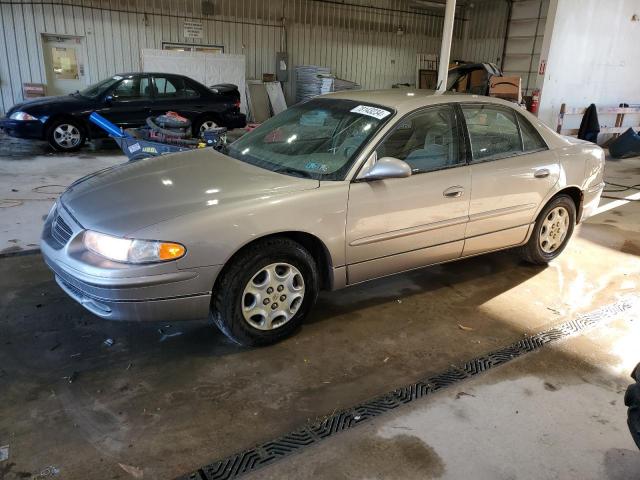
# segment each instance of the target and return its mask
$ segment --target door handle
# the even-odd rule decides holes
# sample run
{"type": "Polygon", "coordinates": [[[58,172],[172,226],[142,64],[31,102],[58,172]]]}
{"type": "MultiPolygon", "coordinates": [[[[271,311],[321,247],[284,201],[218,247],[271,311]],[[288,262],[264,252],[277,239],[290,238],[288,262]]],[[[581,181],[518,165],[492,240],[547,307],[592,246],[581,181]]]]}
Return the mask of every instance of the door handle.
{"type": "Polygon", "coordinates": [[[443,191],[443,196],[447,197],[448,198],[457,198],[462,196],[464,192],[464,188],[461,186],[453,186],[448,188],[443,191]]]}
{"type": "Polygon", "coordinates": [[[546,168],[541,168],[543,169],[539,169],[534,172],[534,177],[537,178],[544,178],[549,176],[550,174],[550,170],[546,168]]]}

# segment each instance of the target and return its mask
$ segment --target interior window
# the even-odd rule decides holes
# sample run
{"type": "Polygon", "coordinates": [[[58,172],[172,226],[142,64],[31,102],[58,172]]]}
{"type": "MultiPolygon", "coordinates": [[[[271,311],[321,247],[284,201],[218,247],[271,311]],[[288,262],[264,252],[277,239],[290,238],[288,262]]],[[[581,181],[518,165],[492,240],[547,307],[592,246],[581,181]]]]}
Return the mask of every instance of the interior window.
{"type": "Polygon", "coordinates": [[[488,105],[461,105],[469,134],[472,152],[474,161],[484,161],[523,153],[517,121],[513,111],[488,105]]]}
{"type": "Polygon", "coordinates": [[[455,165],[460,162],[458,135],[454,110],[449,106],[429,108],[400,120],[398,124],[392,132],[377,148],[377,158],[393,157],[406,161],[411,167],[413,173],[418,173],[435,170],[455,165]]]}
{"type": "Polygon", "coordinates": [[[149,84],[149,77],[132,77],[123,79],[114,89],[112,93],[114,100],[119,101],[128,100],[145,99],[150,97],[149,84]]]}
{"type": "Polygon", "coordinates": [[[524,152],[532,152],[541,150],[545,150],[548,148],[544,141],[536,129],[532,126],[530,122],[520,115],[519,114],[518,119],[521,131],[524,149],[524,152]]]}
{"type": "Polygon", "coordinates": [[[156,95],[159,98],[188,98],[197,97],[198,95],[197,91],[181,78],[172,78],[155,76],[155,85],[157,90],[156,95]]]}

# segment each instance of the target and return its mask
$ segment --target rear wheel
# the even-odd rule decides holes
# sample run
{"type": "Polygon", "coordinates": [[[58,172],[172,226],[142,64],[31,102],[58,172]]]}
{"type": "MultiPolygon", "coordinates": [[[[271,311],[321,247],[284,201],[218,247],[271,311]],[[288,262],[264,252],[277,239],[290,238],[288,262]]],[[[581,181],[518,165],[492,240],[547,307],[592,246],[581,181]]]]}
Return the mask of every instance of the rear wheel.
{"type": "Polygon", "coordinates": [[[318,292],[318,278],[317,267],[313,258],[300,244],[284,238],[275,238],[262,241],[238,255],[222,273],[212,296],[211,315],[214,322],[225,335],[236,343],[246,346],[258,346],[272,344],[288,336],[299,327],[315,302],[318,292]]]}
{"type": "Polygon", "coordinates": [[[193,124],[192,133],[194,137],[198,138],[202,137],[203,133],[206,131],[210,131],[220,127],[221,126],[214,118],[210,117],[205,118],[201,119],[193,124]]]}
{"type": "Polygon", "coordinates": [[[80,124],[72,120],[57,120],[50,125],[47,131],[47,140],[51,147],[58,151],[65,152],[69,152],[76,151],[84,145],[86,138],[84,130],[80,124]]]}
{"type": "Polygon", "coordinates": [[[547,204],[538,217],[529,241],[519,250],[523,259],[530,263],[540,265],[546,264],[558,256],[566,246],[574,230],[576,215],[576,207],[573,199],[566,195],[562,194],[555,197],[547,204]]]}

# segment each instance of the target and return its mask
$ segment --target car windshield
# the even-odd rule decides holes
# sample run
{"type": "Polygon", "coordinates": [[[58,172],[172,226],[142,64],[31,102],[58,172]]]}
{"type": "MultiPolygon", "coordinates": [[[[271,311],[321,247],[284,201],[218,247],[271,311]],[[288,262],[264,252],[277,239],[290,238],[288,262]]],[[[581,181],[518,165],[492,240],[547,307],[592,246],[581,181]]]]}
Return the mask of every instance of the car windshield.
{"type": "Polygon", "coordinates": [[[388,119],[392,116],[393,112],[391,108],[349,100],[324,98],[309,101],[290,108],[267,121],[229,146],[227,154],[236,159],[273,171],[294,176],[324,180],[343,180],[361,149],[388,119]]]}
{"type": "Polygon", "coordinates": [[[117,75],[110,78],[106,79],[94,84],[79,92],[80,96],[91,98],[95,98],[99,96],[103,92],[112,86],[123,78],[123,77],[117,75]]]}

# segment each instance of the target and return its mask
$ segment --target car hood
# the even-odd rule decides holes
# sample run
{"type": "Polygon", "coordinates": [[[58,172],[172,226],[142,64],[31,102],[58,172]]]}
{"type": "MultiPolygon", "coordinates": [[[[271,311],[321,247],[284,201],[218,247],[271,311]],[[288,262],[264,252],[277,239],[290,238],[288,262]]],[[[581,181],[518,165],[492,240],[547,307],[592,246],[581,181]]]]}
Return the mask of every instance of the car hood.
{"type": "Polygon", "coordinates": [[[58,107],[63,106],[72,108],[89,103],[88,99],[75,95],[66,95],[64,96],[58,96],[42,97],[26,101],[15,105],[7,112],[7,116],[16,111],[24,111],[30,114],[48,111],[50,107],[54,106],[58,107]]]}
{"type": "Polygon", "coordinates": [[[294,177],[269,171],[226,156],[210,148],[140,160],[108,168],[83,178],[71,185],[61,198],[61,203],[84,228],[119,236],[125,236],[145,227],[216,205],[218,209],[235,205],[240,201],[260,202],[262,197],[319,187],[319,181],[294,177]]]}

